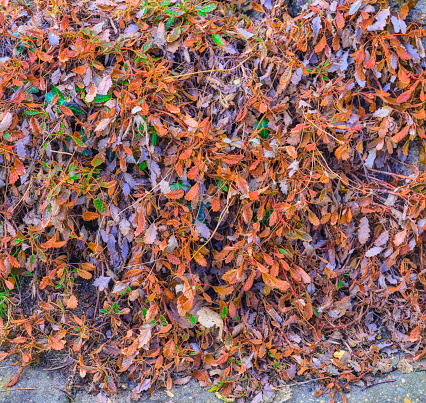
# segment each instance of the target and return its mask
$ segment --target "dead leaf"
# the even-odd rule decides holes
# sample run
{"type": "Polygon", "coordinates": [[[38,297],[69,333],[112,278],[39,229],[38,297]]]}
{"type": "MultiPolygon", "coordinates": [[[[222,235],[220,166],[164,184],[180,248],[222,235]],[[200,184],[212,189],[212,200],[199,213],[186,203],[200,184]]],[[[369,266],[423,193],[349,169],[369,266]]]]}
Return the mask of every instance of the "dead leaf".
{"type": "Polygon", "coordinates": [[[284,292],[288,290],[290,286],[290,285],[287,281],[281,280],[275,277],[274,277],[267,273],[262,273],[262,278],[265,284],[269,286],[270,287],[279,289],[279,290],[284,292]]]}
{"type": "Polygon", "coordinates": [[[6,113],[2,115],[2,118],[0,122],[0,133],[2,133],[5,131],[11,126],[12,122],[13,115],[10,112],[6,112],[6,113]]]}
{"type": "Polygon", "coordinates": [[[361,245],[365,244],[368,240],[370,237],[370,230],[368,218],[366,216],[362,217],[360,221],[360,225],[358,231],[358,239],[361,245]]]}
{"type": "Polygon", "coordinates": [[[152,223],[148,228],[146,231],[143,239],[144,243],[150,245],[154,243],[156,239],[157,235],[157,227],[155,223],[152,223]]]}
{"type": "Polygon", "coordinates": [[[99,83],[97,89],[97,93],[100,95],[107,95],[109,90],[111,87],[113,83],[112,82],[111,75],[107,74],[109,75],[104,76],[100,82],[99,83]]]}
{"type": "Polygon", "coordinates": [[[196,316],[198,322],[207,328],[218,327],[219,331],[217,339],[221,340],[223,331],[223,320],[219,314],[206,307],[203,307],[197,311],[196,316]]]}
{"type": "Polygon", "coordinates": [[[413,372],[413,366],[404,358],[398,362],[397,367],[402,373],[409,373],[413,372]]]}
{"type": "Polygon", "coordinates": [[[95,129],[95,132],[99,132],[104,130],[107,127],[111,120],[111,118],[104,118],[106,119],[102,119],[98,124],[95,129]]]}
{"type": "Polygon", "coordinates": [[[111,279],[111,277],[105,276],[101,276],[94,280],[93,285],[99,288],[99,291],[103,291],[107,288],[109,283],[111,279]]]}

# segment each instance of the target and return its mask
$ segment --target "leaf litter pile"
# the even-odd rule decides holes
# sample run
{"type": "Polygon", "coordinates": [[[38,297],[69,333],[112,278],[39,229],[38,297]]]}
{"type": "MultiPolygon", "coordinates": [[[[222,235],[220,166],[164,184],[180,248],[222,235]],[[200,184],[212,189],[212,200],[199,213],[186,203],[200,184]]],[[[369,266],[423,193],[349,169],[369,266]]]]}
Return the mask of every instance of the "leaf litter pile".
{"type": "Polygon", "coordinates": [[[389,355],[399,353],[417,361],[426,354],[424,241],[426,227],[425,122],[426,64],[422,23],[409,17],[409,4],[394,10],[386,3],[369,0],[317,1],[297,16],[290,16],[285,1],[100,0],[69,3],[60,1],[0,1],[0,113],[1,359],[13,356],[22,366],[8,385],[16,384],[23,369],[43,353],[56,350],[66,357],[82,383],[91,382],[93,391],[116,392],[122,375],[136,384],[130,395],[135,399],[160,387],[183,384],[194,378],[226,401],[264,400],[285,381],[320,378],[331,396],[349,390],[349,383],[391,369],[389,355]]]}

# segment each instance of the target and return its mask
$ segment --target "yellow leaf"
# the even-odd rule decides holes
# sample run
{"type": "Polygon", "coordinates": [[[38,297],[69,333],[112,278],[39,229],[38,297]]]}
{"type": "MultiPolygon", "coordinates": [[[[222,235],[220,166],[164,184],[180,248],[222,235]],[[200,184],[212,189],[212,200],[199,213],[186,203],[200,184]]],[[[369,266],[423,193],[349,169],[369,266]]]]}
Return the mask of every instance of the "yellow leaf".
{"type": "Polygon", "coordinates": [[[338,359],[340,360],[342,358],[346,351],[342,350],[336,352],[334,352],[333,356],[338,359]]]}

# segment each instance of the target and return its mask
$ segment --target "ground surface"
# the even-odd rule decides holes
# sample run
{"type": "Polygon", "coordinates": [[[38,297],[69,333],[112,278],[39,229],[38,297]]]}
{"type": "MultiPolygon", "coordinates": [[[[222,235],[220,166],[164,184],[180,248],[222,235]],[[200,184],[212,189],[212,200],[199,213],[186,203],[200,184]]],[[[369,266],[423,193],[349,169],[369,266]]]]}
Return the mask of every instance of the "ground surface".
{"type": "MultiPolygon", "coordinates": [[[[23,373],[18,384],[6,391],[4,385],[18,370],[7,361],[0,368],[0,403],[15,403],[19,402],[34,403],[67,403],[71,401],[65,392],[67,380],[62,371],[46,371],[40,366],[30,366],[23,373]]],[[[426,403],[426,373],[418,370],[422,367],[415,368],[415,372],[407,373],[396,371],[376,378],[374,382],[381,382],[387,380],[396,380],[393,382],[377,384],[363,391],[362,381],[358,386],[353,386],[351,392],[345,395],[349,403],[358,403],[362,402],[381,403],[389,402],[396,403],[426,403]]],[[[150,396],[143,396],[138,402],[167,403],[188,403],[192,402],[203,403],[222,402],[215,395],[200,387],[197,381],[190,381],[188,384],[173,388],[169,394],[162,390],[150,396]]],[[[282,400],[278,394],[272,395],[268,403],[280,403],[286,401],[290,403],[329,403],[333,398],[324,395],[316,397],[312,394],[319,388],[314,382],[291,387],[291,400],[282,400]]],[[[110,402],[101,399],[83,390],[73,394],[74,401],[79,403],[100,402],[110,402]]],[[[131,388],[127,386],[127,390],[123,390],[116,396],[110,398],[112,403],[119,403],[134,402],[129,398],[131,388]]],[[[336,403],[342,402],[340,396],[336,398],[336,403]]]]}

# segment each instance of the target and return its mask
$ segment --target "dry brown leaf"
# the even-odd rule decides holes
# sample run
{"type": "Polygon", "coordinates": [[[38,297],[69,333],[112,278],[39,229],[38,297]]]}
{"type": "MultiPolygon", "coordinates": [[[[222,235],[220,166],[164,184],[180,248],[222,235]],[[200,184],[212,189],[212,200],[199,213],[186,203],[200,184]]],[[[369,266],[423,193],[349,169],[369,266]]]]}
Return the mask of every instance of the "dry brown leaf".
{"type": "Polygon", "coordinates": [[[108,125],[110,123],[111,119],[112,118],[104,118],[106,119],[102,119],[98,124],[95,129],[95,132],[103,131],[108,125]]]}
{"type": "Polygon", "coordinates": [[[284,292],[288,290],[290,286],[290,285],[287,281],[281,280],[267,273],[262,273],[262,278],[265,284],[269,286],[269,287],[276,288],[284,292]]]}
{"type": "Polygon", "coordinates": [[[358,239],[361,245],[363,245],[367,242],[370,237],[370,230],[368,218],[365,216],[361,218],[358,233],[358,239]]]}
{"type": "Polygon", "coordinates": [[[78,304],[78,301],[75,295],[71,295],[68,300],[67,303],[67,308],[72,309],[73,309],[77,308],[78,304]]]}
{"type": "Polygon", "coordinates": [[[138,337],[138,349],[142,348],[147,349],[149,348],[149,342],[151,338],[152,330],[152,325],[148,324],[147,325],[143,325],[140,329],[140,334],[138,337]]]}
{"type": "Polygon", "coordinates": [[[155,223],[152,223],[148,228],[146,231],[143,239],[144,243],[150,245],[154,243],[156,239],[157,235],[157,227],[155,223]]]}
{"type": "Polygon", "coordinates": [[[196,315],[195,315],[199,323],[207,328],[211,328],[215,326],[219,328],[219,332],[217,338],[221,340],[223,331],[223,320],[221,316],[217,313],[206,307],[203,307],[197,311],[196,315]]]}
{"type": "Polygon", "coordinates": [[[8,112],[7,111],[5,115],[4,113],[2,120],[0,122],[0,133],[2,133],[5,131],[11,126],[13,117],[12,113],[8,112]]]}
{"type": "Polygon", "coordinates": [[[97,92],[100,95],[107,95],[109,90],[112,85],[112,82],[111,75],[107,74],[109,75],[104,76],[98,85],[97,92]]]}
{"type": "Polygon", "coordinates": [[[404,230],[399,232],[394,236],[393,242],[395,246],[399,246],[404,242],[407,232],[408,231],[404,230]]]}

